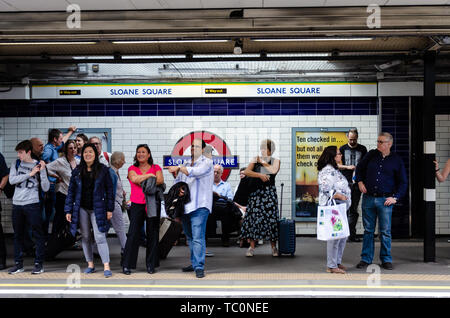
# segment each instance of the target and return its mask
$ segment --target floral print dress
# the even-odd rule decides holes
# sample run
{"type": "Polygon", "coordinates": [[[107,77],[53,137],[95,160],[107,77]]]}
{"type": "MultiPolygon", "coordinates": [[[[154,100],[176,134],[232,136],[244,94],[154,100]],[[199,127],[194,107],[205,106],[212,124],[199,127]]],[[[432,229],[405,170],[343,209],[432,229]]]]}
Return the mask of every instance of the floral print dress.
{"type": "Polygon", "coordinates": [[[278,204],[277,192],[275,184],[275,175],[270,175],[270,181],[262,187],[249,195],[246,213],[241,230],[241,238],[246,239],[259,240],[263,240],[275,242],[278,240],[278,217],[279,213],[278,204]]]}

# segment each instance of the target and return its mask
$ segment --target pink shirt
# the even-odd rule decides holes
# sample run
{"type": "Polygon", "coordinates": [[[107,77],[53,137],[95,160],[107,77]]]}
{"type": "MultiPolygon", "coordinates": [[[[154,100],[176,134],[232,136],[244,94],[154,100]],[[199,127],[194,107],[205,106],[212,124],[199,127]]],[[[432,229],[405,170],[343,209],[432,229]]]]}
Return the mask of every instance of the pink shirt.
{"type": "MultiPolygon", "coordinates": [[[[134,183],[129,180],[131,188],[130,201],[137,204],[145,204],[145,196],[143,192],[142,187],[134,183]]],[[[156,172],[161,170],[160,166],[158,165],[152,165],[150,169],[145,173],[148,174],[154,174],[156,177],[156,172]]],[[[141,171],[140,171],[139,167],[133,165],[128,168],[128,173],[131,171],[135,171],[138,175],[142,175],[141,171]]]]}

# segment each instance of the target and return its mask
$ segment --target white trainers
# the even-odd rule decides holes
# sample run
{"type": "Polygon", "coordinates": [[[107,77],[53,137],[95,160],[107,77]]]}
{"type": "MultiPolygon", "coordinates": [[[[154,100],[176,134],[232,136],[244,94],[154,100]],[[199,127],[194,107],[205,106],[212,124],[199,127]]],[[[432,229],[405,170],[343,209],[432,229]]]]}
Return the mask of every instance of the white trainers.
{"type": "Polygon", "coordinates": [[[251,247],[250,246],[246,253],[246,256],[249,257],[253,257],[254,255],[254,249],[251,247]]]}

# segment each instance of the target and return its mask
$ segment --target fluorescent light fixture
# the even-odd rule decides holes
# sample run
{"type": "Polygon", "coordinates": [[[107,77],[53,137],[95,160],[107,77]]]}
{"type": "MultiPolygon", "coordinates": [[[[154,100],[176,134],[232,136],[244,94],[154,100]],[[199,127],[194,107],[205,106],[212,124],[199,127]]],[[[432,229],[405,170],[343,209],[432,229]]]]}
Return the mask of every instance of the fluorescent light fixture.
{"type": "MultiPolygon", "coordinates": [[[[237,56],[234,54],[194,54],[193,59],[199,58],[236,58],[237,56]]],[[[245,54],[240,54],[238,57],[241,58],[259,58],[260,56],[260,54],[255,54],[243,53],[245,54]]]]}
{"type": "Polygon", "coordinates": [[[16,45],[89,45],[96,44],[98,43],[93,41],[91,42],[72,42],[74,41],[68,42],[70,41],[64,42],[65,41],[61,42],[0,42],[0,45],[9,45],[7,46],[16,45]]]}
{"type": "Polygon", "coordinates": [[[218,39],[196,39],[198,40],[192,39],[194,40],[155,40],[129,41],[125,40],[121,41],[112,41],[113,44],[151,44],[172,43],[222,43],[230,42],[230,40],[226,40],[226,39],[222,40],[218,39]]]}
{"type": "Polygon", "coordinates": [[[267,57],[319,57],[330,56],[331,54],[332,53],[322,52],[314,52],[312,53],[269,53],[268,52],[267,57]]]}
{"type": "Polygon", "coordinates": [[[252,41],[261,42],[281,42],[285,41],[298,42],[319,41],[365,41],[374,40],[374,38],[372,37],[340,37],[342,38],[336,37],[323,37],[319,38],[270,38],[252,39],[252,41]]]}

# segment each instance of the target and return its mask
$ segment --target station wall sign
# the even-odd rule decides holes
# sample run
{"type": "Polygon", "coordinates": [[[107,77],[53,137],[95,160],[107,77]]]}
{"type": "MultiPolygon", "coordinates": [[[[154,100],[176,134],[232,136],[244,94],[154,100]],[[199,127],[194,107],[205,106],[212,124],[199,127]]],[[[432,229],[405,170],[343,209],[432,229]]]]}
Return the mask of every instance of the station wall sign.
{"type": "Polygon", "coordinates": [[[122,99],[127,98],[224,98],[269,97],[325,97],[348,96],[377,96],[377,83],[359,83],[337,82],[324,83],[296,82],[289,83],[283,82],[276,82],[272,83],[160,83],[138,84],[84,84],[62,85],[34,85],[32,88],[32,99],[78,98],[86,99],[101,98],[118,98],[122,99]]]}

